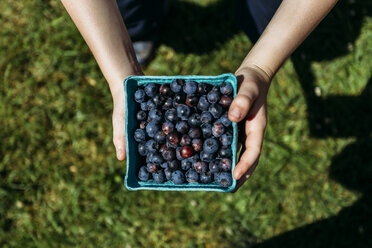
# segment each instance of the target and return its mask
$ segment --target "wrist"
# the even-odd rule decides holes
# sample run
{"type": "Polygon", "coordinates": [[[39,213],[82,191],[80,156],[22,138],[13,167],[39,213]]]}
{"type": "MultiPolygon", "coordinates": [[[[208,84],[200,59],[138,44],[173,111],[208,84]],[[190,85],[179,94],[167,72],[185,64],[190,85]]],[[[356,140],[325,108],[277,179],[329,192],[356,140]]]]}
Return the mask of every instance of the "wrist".
{"type": "Polygon", "coordinates": [[[275,73],[273,71],[266,67],[257,65],[258,64],[252,63],[243,63],[237,70],[235,74],[237,75],[245,71],[248,71],[254,74],[258,77],[259,81],[263,82],[269,86],[275,73]]]}

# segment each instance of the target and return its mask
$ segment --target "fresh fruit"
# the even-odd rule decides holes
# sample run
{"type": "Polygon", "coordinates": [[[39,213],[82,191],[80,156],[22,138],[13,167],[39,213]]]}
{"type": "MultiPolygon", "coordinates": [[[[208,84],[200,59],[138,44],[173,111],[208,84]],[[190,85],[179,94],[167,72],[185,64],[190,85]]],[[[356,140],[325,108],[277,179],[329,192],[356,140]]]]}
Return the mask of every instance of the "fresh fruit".
{"type": "Polygon", "coordinates": [[[205,140],[203,144],[203,151],[206,153],[214,153],[218,151],[219,145],[216,139],[212,138],[209,138],[205,140]]]}
{"type": "Polygon", "coordinates": [[[176,184],[183,184],[185,181],[185,177],[184,173],[180,170],[177,170],[173,172],[171,178],[172,182],[176,184]]]}
{"type": "Polygon", "coordinates": [[[193,153],[193,149],[189,146],[183,146],[180,151],[180,153],[182,157],[183,158],[185,159],[191,157],[193,153]]]}
{"type": "Polygon", "coordinates": [[[187,94],[194,94],[197,90],[197,86],[196,82],[192,81],[186,81],[183,87],[183,91],[187,94]]]}
{"type": "Polygon", "coordinates": [[[148,181],[150,177],[150,173],[148,171],[146,166],[141,166],[139,170],[138,177],[141,181],[148,181]]]}
{"type": "Polygon", "coordinates": [[[199,175],[195,170],[191,168],[191,169],[188,170],[185,175],[186,177],[186,181],[190,183],[198,182],[199,180],[199,175]]]}

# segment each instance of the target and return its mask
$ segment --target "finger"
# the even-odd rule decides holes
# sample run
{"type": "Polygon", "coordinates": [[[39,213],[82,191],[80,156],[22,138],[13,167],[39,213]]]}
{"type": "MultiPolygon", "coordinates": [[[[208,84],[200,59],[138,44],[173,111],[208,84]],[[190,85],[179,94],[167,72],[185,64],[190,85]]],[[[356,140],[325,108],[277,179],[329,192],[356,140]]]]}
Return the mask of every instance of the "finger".
{"type": "Polygon", "coordinates": [[[256,161],[242,177],[237,181],[236,186],[232,192],[231,190],[231,193],[235,193],[249,178],[250,177],[257,166],[258,164],[258,160],[256,160],[256,161]]]}
{"type": "Polygon", "coordinates": [[[238,181],[254,164],[259,158],[261,151],[266,123],[266,118],[265,109],[262,105],[258,112],[256,117],[251,120],[247,120],[245,124],[246,126],[246,135],[247,135],[245,143],[245,150],[234,170],[233,176],[238,181]]]}
{"type": "Polygon", "coordinates": [[[112,116],[113,130],[113,141],[116,151],[117,159],[120,160],[124,160],[126,156],[125,137],[125,119],[124,112],[114,110],[113,117],[112,116]]]}
{"type": "Polygon", "coordinates": [[[231,121],[235,122],[239,122],[244,119],[247,115],[251,107],[256,99],[258,94],[258,90],[256,89],[255,84],[250,84],[249,82],[245,82],[243,83],[242,83],[238,93],[234,99],[229,109],[228,116],[231,121]]]}

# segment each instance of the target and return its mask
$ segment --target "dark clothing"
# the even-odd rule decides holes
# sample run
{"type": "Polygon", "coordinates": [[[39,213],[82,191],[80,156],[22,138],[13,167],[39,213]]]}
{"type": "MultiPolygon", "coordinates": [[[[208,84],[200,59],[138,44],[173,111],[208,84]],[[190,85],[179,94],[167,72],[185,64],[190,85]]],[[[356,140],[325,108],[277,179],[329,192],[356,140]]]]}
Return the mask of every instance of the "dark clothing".
{"type": "MultiPolygon", "coordinates": [[[[155,40],[163,22],[167,11],[167,0],[117,0],[118,5],[129,33],[131,37],[132,41],[153,41],[155,40]]],[[[282,0],[235,0],[236,14],[236,19],[238,24],[253,42],[256,42],[275,13],[282,0]]]]}

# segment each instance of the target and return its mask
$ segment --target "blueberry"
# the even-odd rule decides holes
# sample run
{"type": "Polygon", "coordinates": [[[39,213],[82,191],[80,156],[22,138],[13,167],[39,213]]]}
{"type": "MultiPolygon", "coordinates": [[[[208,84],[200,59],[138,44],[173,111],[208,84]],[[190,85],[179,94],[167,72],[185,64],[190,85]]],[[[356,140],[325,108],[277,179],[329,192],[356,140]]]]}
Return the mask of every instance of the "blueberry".
{"type": "Polygon", "coordinates": [[[207,98],[210,103],[212,104],[217,103],[220,99],[220,95],[218,91],[214,90],[210,91],[207,95],[207,98]]]}
{"type": "Polygon", "coordinates": [[[220,100],[219,103],[222,107],[227,108],[229,108],[232,102],[232,98],[230,96],[224,95],[223,95],[220,100]]]}
{"type": "Polygon", "coordinates": [[[149,152],[154,152],[158,150],[159,149],[159,145],[155,140],[151,139],[147,141],[146,144],[146,148],[147,148],[149,152]]]}
{"type": "Polygon", "coordinates": [[[165,176],[167,180],[171,180],[172,172],[169,168],[165,168],[164,171],[165,176]]]}
{"type": "Polygon", "coordinates": [[[167,110],[172,108],[173,106],[173,102],[172,98],[167,98],[164,103],[162,107],[162,109],[167,110]]]}
{"type": "Polygon", "coordinates": [[[209,164],[209,169],[211,173],[216,173],[220,171],[221,169],[221,160],[219,159],[216,159],[212,160],[209,164]]]}
{"type": "Polygon", "coordinates": [[[163,96],[171,96],[172,94],[172,92],[170,88],[169,84],[163,84],[160,86],[159,93],[163,96]]]}
{"type": "Polygon", "coordinates": [[[146,95],[150,97],[150,98],[155,97],[156,94],[158,94],[158,86],[153,83],[148,83],[145,87],[145,91],[146,95]]]}
{"type": "Polygon", "coordinates": [[[232,122],[228,119],[228,115],[227,112],[221,116],[218,120],[220,122],[226,127],[229,127],[230,126],[232,122]]]}
{"type": "Polygon", "coordinates": [[[231,133],[229,132],[224,133],[220,138],[220,141],[223,147],[224,146],[228,146],[232,144],[233,137],[231,133]]]}
{"type": "Polygon", "coordinates": [[[229,95],[230,94],[233,92],[233,88],[231,84],[229,83],[223,82],[220,87],[220,90],[221,94],[225,95],[229,95]]]}
{"type": "Polygon", "coordinates": [[[192,141],[192,140],[188,135],[184,134],[181,138],[180,143],[179,143],[181,146],[190,145],[192,141]]]}
{"type": "Polygon", "coordinates": [[[201,151],[203,147],[203,143],[201,139],[193,139],[192,142],[192,146],[194,150],[194,151],[199,152],[201,151]]]}
{"type": "Polygon", "coordinates": [[[155,135],[159,130],[160,129],[158,123],[154,122],[156,121],[151,121],[147,124],[146,129],[147,135],[152,138],[155,136],[155,135]]]}
{"type": "Polygon", "coordinates": [[[167,145],[166,144],[162,144],[159,150],[160,154],[161,153],[167,148],[167,145]]]}
{"type": "Polygon", "coordinates": [[[142,142],[138,144],[138,153],[142,156],[146,156],[148,152],[146,145],[146,143],[144,142],[142,142]]]}
{"type": "Polygon", "coordinates": [[[179,104],[177,107],[177,116],[183,120],[187,120],[191,112],[190,108],[187,106],[183,104],[179,104]]]}
{"type": "Polygon", "coordinates": [[[219,184],[223,187],[228,187],[232,185],[232,178],[231,173],[227,172],[220,172],[219,174],[218,172],[218,176],[217,179],[219,184]]]}
{"type": "Polygon", "coordinates": [[[212,160],[215,156],[215,154],[211,153],[207,153],[203,151],[201,151],[200,154],[200,160],[205,161],[203,162],[208,162],[208,163],[212,161],[212,160]]]}
{"type": "Polygon", "coordinates": [[[190,128],[188,134],[192,139],[197,139],[201,137],[201,132],[200,128],[194,127],[192,128],[190,128]]]}
{"type": "Polygon", "coordinates": [[[198,102],[199,102],[199,98],[196,95],[192,94],[191,95],[187,95],[185,102],[189,107],[193,107],[197,106],[198,102]]]}
{"type": "Polygon", "coordinates": [[[181,150],[182,148],[181,147],[177,147],[176,150],[176,156],[177,160],[182,161],[184,159],[181,154],[181,150]]]}
{"type": "Polygon", "coordinates": [[[201,130],[204,138],[208,138],[212,136],[212,125],[208,123],[206,124],[201,125],[201,130]]]}
{"type": "Polygon", "coordinates": [[[171,171],[175,171],[179,169],[180,167],[180,162],[177,160],[173,160],[168,162],[168,167],[171,171]]]}
{"type": "Polygon", "coordinates": [[[161,95],[156,95],[156,96],[152,98],[152,100],[157,107],[158,107],[162,106],[165,100],[165,98],[161,95]]]}
{"type": "Polygon", "coordinates": [[[175,151],[173,148],[166,147],[162,152],[162,155],[165,160],[168,161],[174,160],[176,156],[175,151]]]}
{"type": "Polygon", "coordinates": [[[154,139],[154,140],[160,144],[164,144],[166,141],[166,135],[163,131],[159,131],[155,134],[154,139]]]}
{"type": "Polygon", "coordinates": [[[216,139],[212,138],[209,138],[205,140],[203,144],[203,151],[206,153],[216,153],[218,151],[219,145],[216,139]]]}
{"type": "Polygon", "coordinates": [[[140,129],[141,129],[145,130],[146,128],[147,122],[145,121],[141,121],[140,124],[140,129]]]}
{"type": "Polygon", "coordinates": [[[213,117],[210,112],[206,111],[204,111],[200,116],[201,121],[203,124],[210,123],[213,121],[213,117]]]}
{"type": "Polygon", "coordinates": [[[203,111],[207,111],[210,105],[210,104],[207,99],[207,97],[203,95],[203,96],[200,97],[197,106],[198,109],[203,111]]]}
{"type": "Polygon", "coordinates": [[[181,162],[181,166],[182,170],[188,171],[186,170],[190,169],[193,165],[193,158],[186,158],[188,159],[183,159],[181,162]]]}
{"type": "Polygon", "coordinates": [[[179,133],[183,134],[186,134],[188,132],[189,128],[189,127],[186,121],[180,121],[179,122],[178,121],[176,125],[176,129],[179,133]]]}
{"type": "Polygon", "coordinates": [[[199,95],[203,95],[207,94],[208,90],[209,91],[208,87],[209,88],[207,84],[201,83],[200,82],[197,86],[197,92],[199,95]]]}
{"type": "Polygon", "coordinates": [[[151,173],[153,173],[157,171],[158,169],[158,165],[157,165],[153,163],[147,163],[146,167],[148,172],[151,173]]]}
{"type": "Polygon", "coordinates": [[[168,110],[165,113],[165,119],[171,122],[173,122],[177,121],[177,113],[176,109],[173,108],[168,110]]]}
{"type": "Polygon", "coordinates": [[[200,176],[200,182],[203,183],[211,183],[212,181],[212,173],[210,172],[205,172],[207,173],[202,173],[200,176]]]}
{"type": "Polygon", "coordinates": [[[183,91],[187,94],[194,94],[197,90],[197,86],[196,82],[192,81],[186,81],[183,87],[183,91]]]}
{"type": "Polygon", "coordinates": [[[173,100],[173,106],[176,107],[180,104],[184,104],[185,103],[186,95],[182,92],[177,94],[176,94],[173,100]]]}
{"type": "Polygon", "coordinates": [[[215,119],[217,119],[223,114],[223,110],[222,107],[218,104],[213,104],[209,107],[209,111],[215,119]]]}
{"type": "Polygon", "coordinates": [[[146,120],[147,116],[146,112],[142,110],[141,110],[137,113],[136,117],[138,121],[142,121],[146,120]]]}
{"type": "Polygon", "coordinates": [[[173,172],[171,178],[172,182],[176,184],[183,184],[185,181],[185,176],[182,171],[178,170],[177,170],[173,172]]]}
{"type": "Polygon", "coordinates": [[[165,175],[163,171],[161,170],[158,171],[154,173],[152,173],[152,176],[155,183],[163,183],[165,180],[165,175]]]}
{"type": "Polygon", "coordinates": [[[221,148],[218,154],[220,157],[229,158],[232,156],[232,152],[231,147],[227,146],[227,147],[225,146],[221,148]]]}
{"type": "Polygon", "coordinates": [[[184,84],[184,80],[182,79],[176,79],[172,81],[170,85],[171,90],[175,93],[177,93],[181,92],[184,84]]]}
{"type": "Polygon", "coordinates": [[[141,166],[139,170],[138,177],[141,181],[148,181],[150,177],[150,174],[147,169],[146,166],[141,166]]]}
{"type": "Polygon", "coordinates": [[[151,110],[152,109],[156,108],[156,106],[154,102],[150,99],[151,100],[149,100],[146,102],[147,106],[147,111],[151,110]]]}
{"type": "Polygon", "coordinates": [[[231,171],[232,165],[232,161],[230,159],[226,158],[222,158],[221,161],[221,167],[223,171],[231,171]]]}
{"type": "Polygon", "coordinates": [[[199,174],[193,169],[189,169],[186,173],[185,175],[186,177],[186,181],[190,183],[198,182],[199,178],[199,174]]]}
{"type": "Polygon", "coordinates": [[[192,127],[200,127],[201,123],[202,124],[200,116],[198,113],[193,113],[195,114],[192,114],[188,120],[189,125],[192,127]]]}
{"type": "Polygon", "coordinates": [[[167,169],[168,168],[168,164],[169,163],[165,162],[161,164],[160,163],[160,167],[164,169],[167,169]]]}
{"type": "Polygon", "coordinates": [[[141,110],[146,111],[148,111],[148,107],[147,102],[141,102],[140,105],[141,110]]]}
{"type": "Polygon", "coordinates": [[[170,144],[177,145],[179,142],[179,137],[177,133],[178,132],[171,132],[173,133],[169,133],[167,136],[167,140],[170,144]]]}
{"type": "Polygon", "coordinates": [[[162,118],[162,112],[160,110],[156,109],[153,109],[149,111],[149,116],[150,120],[156,122],[160,122],[162,118]]]}
{"type": "Polygon", "coordinates": [[[178,146],[179,145],[175,144],[170,143],[167,139],[166,144],[166,146],[171,148],[175,148],[174,149],[178,147],[178,146]]]}
{"type": "Polygon", "coordinates": [[[162,126],[162,130],[165,134],[169,135],[168,134],[174,131],[174,124],[172,122],[166,121],[165,121],[162,126]]]}
{"type": "Polygon", "coordinates": [[[138,142],[145,141],[146,139],[146,134],[144,130],[142,129],[136,129],[135,133],[134,134],[134,139],[138,142]]]}
{"type": "Polygon", "coordinates": [[[203,161],[199,161],[201,160],[197,161],[198,162],[194,163],[194,167],[195,171],[199,173],[199,174],[204,173],[207,171],[207,163],[206,163],[203,161]]]}
{"type": "Polygon", "coordinates": [[[219,137],[224,133],[225,129],[222,123],[217,122],[213,125],[212,130],[212,134],[213,136],[218,138],[219,137]]]}
{"type": "Polygon", "coordinates": [[[181,157],[185,159],[191,157],[193,153],[193,151],[191,147],[189,146],[183,146],[180,150],[181,157]]]}
{"type": "Polygon", "coordinates": [[[160,154],[161,153],[155,152],[151,153],[150,154],[149,159],[151,163],[153,163],[157,165],[161,165],[159,164],[163,163],[164,159],[163,158],[160,154]]]}
{"type": "Polygon", "coordinates": [[[145,98],[145,91],[143,89],[139,89],[135,91],[134,98],[137,103],[141,103],[144,102],[145,98]]]}

